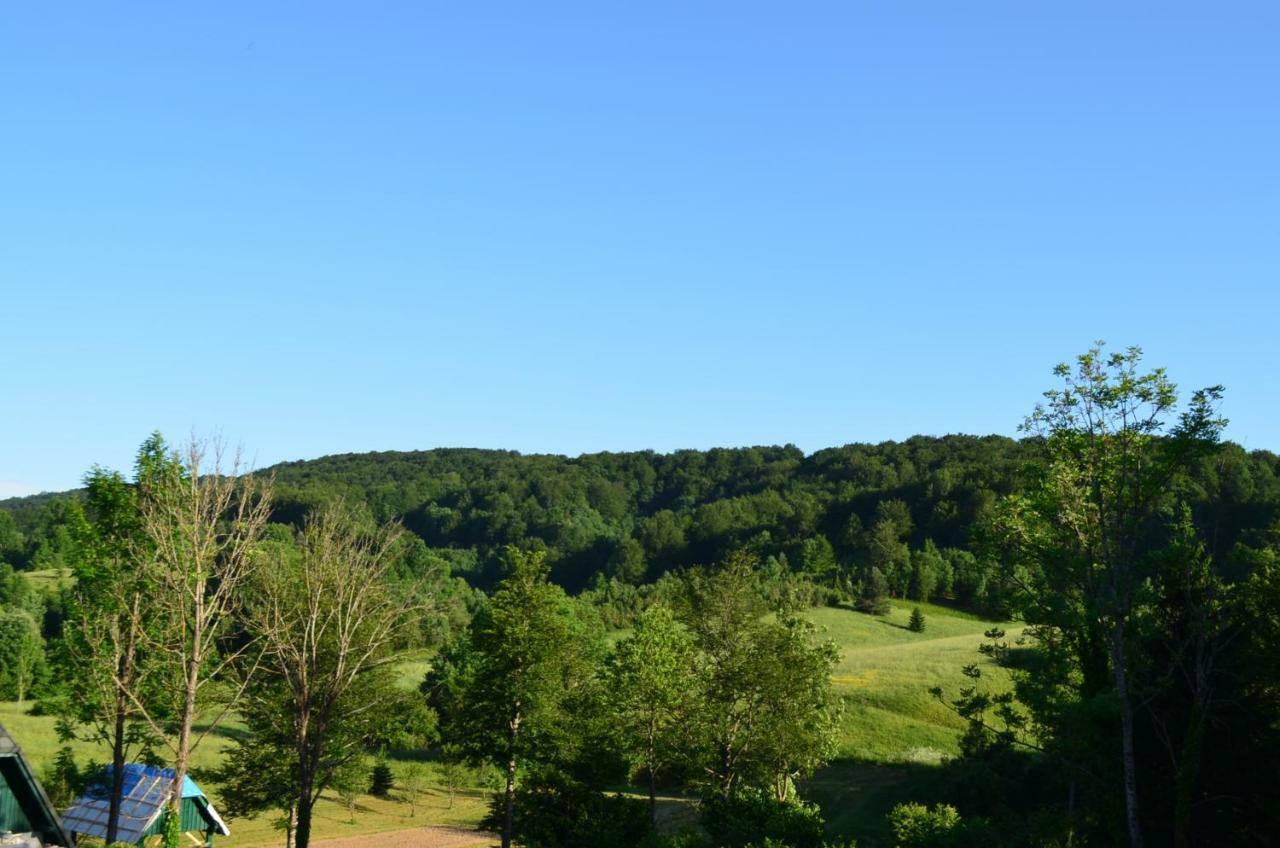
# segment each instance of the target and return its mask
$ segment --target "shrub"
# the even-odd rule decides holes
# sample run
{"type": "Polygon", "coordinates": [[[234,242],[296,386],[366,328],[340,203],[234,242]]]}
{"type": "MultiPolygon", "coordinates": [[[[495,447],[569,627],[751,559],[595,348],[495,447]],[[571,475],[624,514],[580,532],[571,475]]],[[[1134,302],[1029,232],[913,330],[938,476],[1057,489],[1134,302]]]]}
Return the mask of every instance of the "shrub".
{"type": "MultiPolygon", "coordinates": [[[[517,790],[513,813],[513,828],[516,841],[527,848],[611,848],[642,843],[651,832],[651,825],[647,801],[616,795],[607,795],[559,775],[536,779],[517,790]]],[[[497,830],[501,828],[504,810],[502,794],[495,794],[483,826],[497,830]]]]}
{"type": "Polygon", "coordinates": [[[779,801],[772,796],[761,793],[749,793],[727,800],[718,796],[704,800],[701,811],[701,822],[712,842],[720,848],[744,848],[770,841],[792,848],[821,848],[823,843],[824,823],[818,806],[800,801],[779,801]]]}
{"type": "Polygon", "coordinates": [[[949,836],[960,826],[960,816],[954,807],[944,804],[938,804],[931,808],[917,803],[904,803],[893,807],[888,817],[896,848],[928,848],[950,844],[949,836]]]}

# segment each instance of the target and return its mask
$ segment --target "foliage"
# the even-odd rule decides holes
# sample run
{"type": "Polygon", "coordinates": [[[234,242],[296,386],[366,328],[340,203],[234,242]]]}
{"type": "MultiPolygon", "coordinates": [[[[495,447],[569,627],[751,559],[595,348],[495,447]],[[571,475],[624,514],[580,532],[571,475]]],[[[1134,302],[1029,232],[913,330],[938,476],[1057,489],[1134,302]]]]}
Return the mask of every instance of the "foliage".
{"type": "Polygon", "coordinates": [[[666,606],[654,606],[643,614],[631,635],[617,644],[608,661],[605,686],[611,712],[627,751],[631,753],[635,765],[643,770],[649,789],[651,813],[656,816],[656,785],[659,773],[680,759],[685,752],[687,723],[699,708],[694,643],[689,631],[677,622],[666,606]]]}
{"type": "Polygon", "coordinates": [[[769,791],[782,801],[791,796],[794,779],[809,773],[832,755],[840,707],[831,692],[830,675],[839,655],[831,642],[817,641],[812,625],[783,601],[771,601],[756,580],[756,561],[747,553],[732,554],[716,571],[694,571],[688,576],[680,614],[699,652],[700,709],[692,716],[693,750],[708,788],[728,799],[742,790],[769,791]]]}
{"type": "Polygon", "coordinates": [[[63,745],[58,751],[57,756],[40,771],[39,781],[55,808],[60,810],[69,807],[83,791],[88,783],[85,776],[95,774],[98,770],[92,763],[83,771],[77,763],[72,750],[69,745],[63,745]]]}
{"type": "Polygon", "coordinates": [[[0,608],[0,698],[21,702],[28,697],[46,674],[45,645],[37,624],[28,611],[11,608],[0,608]]]}
{"type": "Polygon", "coordinates": [[[960,825],[960,817],[955,807],[945,804],[937,804],[930,808],[918,803],[907,803],[896,806],[888,816],[897,848],[929,848],[949,844],[948,838],[960,825]]]}
{"type": "Polygon", "coordinates": [[[165,848],[182,848],[181,814],[176,806],[171,806],[166,808],[163,814],[163,827],[161,845],[165,848]]]}
{"type": "Polygon", "coordinates": [[[815,805],[796,800],[779,800],[767,793],[747,791],[727,799],[721,796],[711,796],[701,803],[701,823],[714,844],[723,848],[742,848],[765,840],[795,848],[820,848],[824,843],[824,823],[820,812],[815,805]]]}
{"type": "MultiPolygon", "coordinates": [[[[371,745],[390,742],[426,743],[434,727],[422,704],[397,687],[391,666],[398,631],[409,627],[412,596],[404,597],[389,577],[400,535],[395,527],[371,528],[343,504],[329,504],[310,517],[295,543],[287,535],[260,545],[258,566],[248,583],[240,627],[253,646],[239,665],[249,729],[235,746],[245,763],[275,757],[279,762],[258,774],[233,765],[221,776],[240,810],[274,808],[296,819],[295,841],[299,848],[309,845],[313,807],[324,790],[371,745]]],[[[373,769],[373,795],[387,796],[393,783],[390,767],[383,761],[373,769]]]]}
{"type": "MultiPolygon", "coordinates": [[[[640,844],[652,830],[647,804],[619,794],[607,794],[562,776],[555,776],[532,780],[519,788],[515,795],[514,840],[528,848],[608,848],[640,844]]],[[[505,813],[503,797],[495,795],[488,816],[481,825],[494,829],[502,829],[505,813]]]]}
{"type": "Polygon", "coordinates": [[[514,826],[516,787],[523,773],[535,766],[571,758],[575,739],[581,739],[574,724],[573,701],[591,687],[598,642],[580,620],[562,590],[547,581],[548,571],[541,552],[526,553],[513,548],[507,550],[508,574],[487,604],[478,610],[464,639],[454,644],[426,684],[442,712],[445,733],[471,761],[490,763],[505,773],[503,844],[510,845],[514,826]]]}
{"type": "Polygon", "coordinates": [[[1036,813],[1057,816],[1068,839],[1140,846],[1148,835],[1176,845],[1190,845],[1196,832],[1213,833],[1228,825],[1247,833],[1245,822],[1202,784],[1207,769],[1215,768],[1211,733],[1224,743],[1243,730],[1259,741],[1267,737],[1232,716],[1233,599],[1223,566],[1194,517],[1195,477],[1208,457],[1225,455],[1217,440],[1225,422],[1217,413],[1221,387],[1198,390],[1180,411],[1176,389],[1161,368],[1142,373],[1138,348],[1107,355],[1098,346],[1054,371],[1064,386],[1049,392],[1024,425],[1041,439],[1042,462],[1028,467],[1025,490],[1002,499],[985,529],[990,556],[1006,566],[1001,577],[1007,602],[1030,624],[1031,643],[1016,654],[1003,645],[991,648],[1007,662],[1023,654],[1014,672],[1017,696],[985,694],[975,683],[952,703],[971,722],[965,752],[978,759],[1000,760],[1012,746],[1025,746],[1047,761],[1063,793],[1036,813]]]}

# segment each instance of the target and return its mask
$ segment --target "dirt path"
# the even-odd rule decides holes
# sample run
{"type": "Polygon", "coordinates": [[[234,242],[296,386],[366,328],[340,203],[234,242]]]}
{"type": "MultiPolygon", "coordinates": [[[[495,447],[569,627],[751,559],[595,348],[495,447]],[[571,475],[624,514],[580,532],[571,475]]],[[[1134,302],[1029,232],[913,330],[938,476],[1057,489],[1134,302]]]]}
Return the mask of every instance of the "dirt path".
{"type": "Polygon", "coordinates": [[[482,832],[439,826],[376,833],[365,835],[315,840],[312,844],[318,848],[469,848],[496,844],[498,836],[482,832]]]}

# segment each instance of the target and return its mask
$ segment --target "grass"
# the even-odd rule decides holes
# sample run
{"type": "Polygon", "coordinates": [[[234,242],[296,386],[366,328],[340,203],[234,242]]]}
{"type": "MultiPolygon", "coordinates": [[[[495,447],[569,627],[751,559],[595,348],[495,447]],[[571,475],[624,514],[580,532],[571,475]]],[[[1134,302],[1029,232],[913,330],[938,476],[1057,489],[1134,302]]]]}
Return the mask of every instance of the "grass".
{"type": "MultiPolygon", "coordinates": [[[[317,839],[368,834],[434,825],[448,825],[474,829],[487,810],[489,795],[487,790],[469,787],[456,791],[451,807],[448,791],[434,771],[418,797],[415,814],[411,816],[411,806],[400,785],[389,798],[361,795],[356,800],[354,820],[348,807],[332,793],[322,796],[314,811],[313,836],[317,839]]],[[[29,715],[30,703],[0,702],[0,724],[10,731],[38,773],[52,762],[60,748],[53,717],[29,715]]],[[[246,848],[283,843],[283,835],[273,824],[278,814],[266,813],[250,818],[229,819],[232,836],[217,839],[220,848],[246,848]]],[[[228,722],[199,746],[192,756],[192,772],[199,783],[201,773],[218,765],[235,734],[243,728],[234,722],[228,722]]],[[[103,747],[76,740],[71,746],[79,763],[107,760],[109,752],[103,747]]],[[[405,670],[401,680],[416,687],[422,671],[416,666],[405,670]]],[[[219,805],[219,787],[206,781],[200,784],[211,797],[216,809],[219,805]]],[[[392,766],[395,771],[405,763],[392,759],[392,766]]]]}
{"type": "MultiPolygon", "coordinates": [[[[960,669],[971,662],[984,667],[990,687],[1008,686],[1008,676],[977,651],[985,630],[997,625],[968,613],[937,605],[894,602],[888,616],[878,617],[835,607],[810,610],[809,618],[840,647],[841,656],[832,679],[845,707],[837,759],[800,787],[803,796],[819,803],[833,835],[856,838],[862,848],[888,844],[884,817],[895,803],[927,794],[940,778],[940,762],[957,753],[963,723],[927,692],[936,685],[953,694],[967,682],[960,669]],[[918,605],[927,619],[923,634],[906,628],[912,608],[918,605]]],[[[346,805],[328,795],[320,801],[315,814],[315,838],[374,833],[442,823],[473,828],[487,810],[488,792],[473,788],[457,793],[452,810],[437,774],[433,774],[412,818],[405,798],[380,799],[362,795],[357,801],[354,825],[346,805]]],[[[53,718],[28,715],[26,706],[0,702],[0,722],[11,731],[38,770],[53,760],[58,748],[53,718]]],[[[244,848],[283,842],[273,825],[274,813],[230,823],[234,835],[218,842],[226,848],[244,848]]],[[[217,764],[239,727],[231,722],[196,751],[192,765],[196,774],[217,764]]],[[[399,682],[407,688],[416,688],[431,663],[427,654],[415,654],[400,664],[399,682]]],[[[105,760],[105,751],[85,743],[73,744],[78,761],[105,760]]],[[[689,811],[673,799],[670,815],[687,817],[689,811]]],[[[1021,629],[1004,623],[1011,641],[1021,629]]],[[[217,786],[205,786],[217,806],[217,786]]],[[[408,761],[392,761],[393,770],[408,761]]]]}
{"type": "Polygon", "coordinates": [[[895,601],[888,616],[879,617],[836,608],[815,609],[809,616],[840,646],[841,656],[833,677],[834,688],[845,704],[838,758],[802,786],[802,795],[820,804],[833,834],[856,837],[860,846],[886,845],[885,816],[895,803],[917,796],[938,781],[943,759],[956,755],[964,723],[929,693],[930,687],[939,686],[952,695],[969,682],[960,669],[972,663],[983,668],[988,685],[995,690],[1009,686],[1008,675],[977,650],[987,629],[1001,625],[1012,640],[1021,629],[1008,623],[998,624],[942,606],[895,601]],[[927,620],[923,633],[911,632],[906,626],[913,607],[919,607],[927,620]]]}
{"type": "Polygon", "coordinates": [[[418,689],[427,673],[431,668],[430,652],[419,651],[401,660],[397,666],[397,684],[401,687],[414,692],[418,689]]]}
{"type": "Polygon", "coordinates": [[[34,570],[21,572],[22,577],[29,583],[31,587],[44,594],[55,595],[61,590],[75,584],[75,579],[70,569],[66,568],[34,570]]]}

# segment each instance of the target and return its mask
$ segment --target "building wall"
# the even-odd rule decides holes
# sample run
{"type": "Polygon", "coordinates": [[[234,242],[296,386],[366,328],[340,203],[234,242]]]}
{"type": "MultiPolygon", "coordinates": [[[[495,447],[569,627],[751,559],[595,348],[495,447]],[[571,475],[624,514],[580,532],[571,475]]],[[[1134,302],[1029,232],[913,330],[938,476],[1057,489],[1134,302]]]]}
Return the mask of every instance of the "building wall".
{"type": "Polygon", "coordinates": [[[25,815],[16,797],[2,774],[0,774],[0,831],[28,832],[32,830],[31,824],[25,815]]]}
{"type": "MultiPolygon", "coordinates": [[[[184,833],[193,831],[203,833],[211,826],[205,817],[197,800],[193,798],[184,798],[181,807],[181,829],[184,833]]],[[[162,814],[151,827],[145,832],[144,837],[164,833],[164,818],[162,814]]]]}

